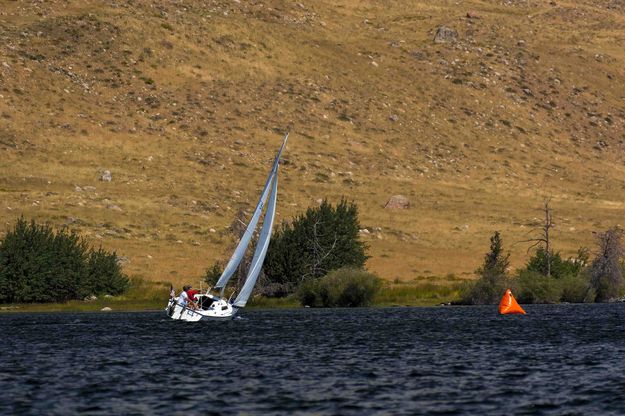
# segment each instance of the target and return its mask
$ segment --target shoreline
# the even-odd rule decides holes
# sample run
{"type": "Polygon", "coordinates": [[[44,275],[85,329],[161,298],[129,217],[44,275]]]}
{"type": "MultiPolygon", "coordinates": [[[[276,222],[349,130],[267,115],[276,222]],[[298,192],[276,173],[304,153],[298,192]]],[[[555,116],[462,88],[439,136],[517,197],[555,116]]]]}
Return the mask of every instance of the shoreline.
{"type": "MultiPolygon", "coordinates": [[[[0,316],[4,315],[24,313],[92,313],[96,312],[105,313],[140,312],[163,312],[165,308],[158,305],[147,305],[144,307],[129,302],[129,304],[123,305],[116,305],[110,302],[109,306],[92,305],[44,304],[25,304],[0,306],[0,316]],[[111,309],[105,310],[101,309],[107,307],[111,309]]],[[[418,302],[418,300],[409,304],[397,304],[375,303],[368,306],[353,308],[311,308],[299,305],[298,303],[285,303],[281,305],[271,305],[263,304],[247,306],[245,310],[312,309],[350,309],[371,308],[375,309],[390,308],[417,308],[452,307],[491,306],[495,308],[498,304],[471,305],[448,302],[418,302]]],[[[522,304],[525,305],[581,305],[598,304],[603,305],[625,303],[624,301],[616,300],[612,302],[598,303],[573,303],[567,302],[522,304]]]]}
{"type": "MultiPolygon", "coordinates": [[[[135,312],[156,312],[165,310],[166,299],[162,306],[153,304],[148,305],[134,304],[130,302],[123,305],[116,304],[112,302],[102,305],[78,301],[72,301],[71,303],[39,304],[21,304],[0,306],[0,316],[4,315],[20,313],[89,313],[97,312],[104,313],[135,312]],[[108,310],[102,310],[105,308],[111,308],[108,310]]],[[[401,304],[397,303],[391,304],[385,302],[375,303],[365,307],[372,308],[392,308],[415,307],[456,306],[446,302],[420,302],[417,300],[414,302],[401,304]]],[[[297,303],[288,302],[279,305],[262,303],[262,304],[246,306],[245,310],[276,309],[309,309],[297,303]]],[[[312,309],[327,309],[325,308],[309,308],[312,309]]]]}
{"type": "MultiPolygon", "coordinates": [[[[155,282],[134,278],[129,290],[126,294],[118,296],[105,296],[92,300],[74,300],[56,303],[28,303],[0,304],[0,314],[40,312],[44,313],[65,312],[73,313],[78,312],[136,312],[164,310],[167,303],[170,284],[166,282],[155,282]],[[112,311],[103,311],[102,308],[110,308],[112,311]]],[[[460,298],[461,282],[454,281],[442,283],[423,282],[395,283],[387,282],[376,296],[370,307],[378,308],[387,307],[430,307],[457,302],[460,298]]],[[[260,296],[251,299],[246,309],[265,309],[304,308],[294,296],[283,298],[268,298],[260,296]]]]}

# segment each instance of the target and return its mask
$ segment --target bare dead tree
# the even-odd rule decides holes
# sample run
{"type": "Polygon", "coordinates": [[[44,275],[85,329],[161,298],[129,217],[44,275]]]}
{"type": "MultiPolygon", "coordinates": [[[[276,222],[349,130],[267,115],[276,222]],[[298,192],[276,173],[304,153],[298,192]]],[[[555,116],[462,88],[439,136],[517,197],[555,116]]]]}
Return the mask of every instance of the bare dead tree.
{"type": "Polygon", "coordinates": [[[551,250],[550,231],[555,225],[553,222],[552,210],[549,206],[551,198],[548,198],[544,203],[543,210],[545,217],[544,222],[542,227],[533,229],[528,232],[528,234],[536,231],[540,231],[540,234],[535,238],[520,241],[517,243],[524,243],[528,242],[533,243],[528,247],[527,252],[528,252],[539,244],[544,244],[546,249],[547,277],[551,277],[551,250]]]}
{"type": "Polygon", "coordinates": [[[617,227],[613,227],[605,232],[597,234],[597,242],[599,249],[597,256],[593,261],[591,265],[591,279],[590,284],[596,293],[596,300],[600,302],[606,301],[613,297],[617,296],[620,288],[623,284],[623,271],[621,261],[624,254],[624,250],[622,242],[624,231],[617,227]]]}

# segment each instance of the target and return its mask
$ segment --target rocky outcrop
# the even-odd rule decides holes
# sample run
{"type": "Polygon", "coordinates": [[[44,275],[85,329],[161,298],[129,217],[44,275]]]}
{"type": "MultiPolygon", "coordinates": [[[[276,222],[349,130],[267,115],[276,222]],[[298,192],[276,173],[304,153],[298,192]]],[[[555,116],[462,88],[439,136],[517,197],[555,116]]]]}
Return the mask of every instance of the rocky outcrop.
{"type": "Polygon", "coordinates": [[[106,182],[111,182],[112,180],[112,175],[110,171],[109,170],[105,170],[101,172],[100,180],[106,182]]]}
{"type": "Polygon", "coordinates": [[[410,203],[408,198],[402,195],[395,195],[391,197],[390,198],[383,208],[387,209],[407,209],[410,207],[410,203]]]}
{"type": "Polygon", "coordinates": [[[443,26],[437,28],[434,39],[434,43],[449,43],[457,41],[458,33],[456,30],[443,26]]]}

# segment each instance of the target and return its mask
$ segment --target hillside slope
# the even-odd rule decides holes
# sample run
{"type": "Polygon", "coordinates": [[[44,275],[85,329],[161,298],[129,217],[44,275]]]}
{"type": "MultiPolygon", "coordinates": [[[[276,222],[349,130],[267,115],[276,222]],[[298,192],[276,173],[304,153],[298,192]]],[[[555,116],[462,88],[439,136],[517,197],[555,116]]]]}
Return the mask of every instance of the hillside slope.
{"type": "Polygon", "coordinates": [[[325,197],[336,202],[342,195],[358,203],[370,250],[369,268],[386,278],[406,280],[422,275],[454,273],[470,276],[482,259],[493,231],[500,230],[517,266],[526,261],[526,245],[518,244],[539,221],[542,202],[551,197],[556,225],[554,246],[566,256],[593,243],[592,233],[622,222],[625,206],[625,8],[620,1],[533,2],[516,0],[451,2],[401,1],[195,1],[59,2],[4,2],[0,12],[0,208],[4,230],[20,215],[74,228],[91,240],[126,257],[126,271],[157,280],[194,281],[211,262],[226,257],[234,244],[228,230],[238,210],[252,209],[284,130],[292,131],[283,166],[277,222],[288,218],[325,197]],[[403,194],[411,200],[410,210],[384,210],[384,204],[393,194],[403,194]],[[440,25],[456,30],[457,38],[439,44],[433,38],[440,25]],[[99,179],[105,169],[113,174],[110,183],[99,179]]]}

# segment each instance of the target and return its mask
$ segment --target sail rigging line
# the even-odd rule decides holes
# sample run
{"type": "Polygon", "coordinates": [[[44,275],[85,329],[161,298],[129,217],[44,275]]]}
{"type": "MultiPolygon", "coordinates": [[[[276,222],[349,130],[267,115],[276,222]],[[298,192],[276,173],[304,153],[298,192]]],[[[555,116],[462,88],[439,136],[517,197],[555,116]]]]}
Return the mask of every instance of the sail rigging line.
{"type": "Polygon", "coordinates": [[[284,137],[283,142],[276,156],[257,205],[253,215],[232,256],[214,287],[214,289],[220,289],[220,297],[223,297],[226,285],[243,259],[246,250],[252,238],[255,227],[256,228],[266,201],[269,195],[269,188],[273,181],[273,179],[277,174],[280,157],[288,139],[289,133],[287,132],[284,137]]]}
{"type": "Polygon", "coordinates": [[[245,306],[251,294],[261,270],[269,244],[271,232],[275,215],[275,209],[277,197],[278,177],[277,173],[274,175],[271,194],[263,222],[256,248],[247,278],[242,288],[232,306],[241,307],[245,306]]]}

